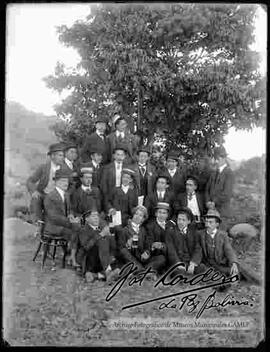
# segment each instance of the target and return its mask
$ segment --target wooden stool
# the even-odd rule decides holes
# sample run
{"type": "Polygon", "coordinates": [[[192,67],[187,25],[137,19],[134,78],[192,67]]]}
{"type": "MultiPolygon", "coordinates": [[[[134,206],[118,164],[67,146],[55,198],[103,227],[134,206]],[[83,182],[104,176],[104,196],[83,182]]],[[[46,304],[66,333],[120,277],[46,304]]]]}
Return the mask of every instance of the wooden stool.
{"type": "Polygon", "coordinates": [[[44,266],[50,247],[54,248],[53,249],[52,257],[53,261],[53,265],[55,265],[55,260],[56,248],[61,246],[63,250],[62,267],[65,268],[65,262],[67,251],[67,240],[65,239],[61,236],[48,233],[44,233],[44,222],[39,220],[37,236],[38,234],[40,237],[40,241],[38,245],[38,247],[35,254],[33,258],[33,261],[35,261],[38,254],[39,253],[42,246],[43,245],[42,267],[43,270],[44,266]]]}

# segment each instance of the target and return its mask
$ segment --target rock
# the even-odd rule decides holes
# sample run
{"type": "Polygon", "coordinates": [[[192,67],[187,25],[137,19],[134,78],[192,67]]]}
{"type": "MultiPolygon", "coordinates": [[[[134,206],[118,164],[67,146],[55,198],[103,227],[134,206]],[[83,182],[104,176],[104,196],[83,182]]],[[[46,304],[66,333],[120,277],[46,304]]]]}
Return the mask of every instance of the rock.
{"type": "Polygon", "coordinates": [[[234,238],[239,237],[253,238],[257,236],[257,230],[254,226],[247,223],[241,223],[233,226],[229,231],[230,236],[234,238]]]}

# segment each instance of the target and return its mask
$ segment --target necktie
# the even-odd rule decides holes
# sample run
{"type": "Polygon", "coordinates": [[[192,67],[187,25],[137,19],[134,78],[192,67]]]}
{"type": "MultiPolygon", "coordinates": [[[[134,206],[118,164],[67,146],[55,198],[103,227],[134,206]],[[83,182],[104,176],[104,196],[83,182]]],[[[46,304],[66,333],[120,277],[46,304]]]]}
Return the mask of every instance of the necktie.
{"type": "Polygon", "coordinates": [[[189,195],[188,193],[188,200],[191,201],[192,200],[192,196],[194,196],[190,193],[189,195]]]}
{"type": "Polygon", "coordinates": [[[163,199],[162,194],[163,193],[159,192],[158,197],[159,200],[162,200],[163,199]]]}
{"type": "Polygon", "coordinates": [[[144,166],[141,166],[140,169],[143,176],[145,175],[146,169],[144,166]]]}

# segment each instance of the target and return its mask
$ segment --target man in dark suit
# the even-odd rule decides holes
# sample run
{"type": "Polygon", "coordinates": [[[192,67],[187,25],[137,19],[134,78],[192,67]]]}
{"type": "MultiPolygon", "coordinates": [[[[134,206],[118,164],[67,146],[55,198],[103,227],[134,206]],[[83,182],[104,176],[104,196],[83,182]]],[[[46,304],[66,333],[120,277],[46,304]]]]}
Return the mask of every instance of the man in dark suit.
{"type": "Polygon", "coordinates": [[[27,179],[26,184],[27,188],[31,195],[31,199],[30,208],[31,213],[33,222],[37,222],[39,220],[43,220],[44,202],[45,195],[47,194],[55,188],[55,184],[53,178],[55,175],[56,170],[60,169],[61,165],[63,165],[64,159],[64,145],[61,143],[57,143],[50,145],[48,153],[49,159],[45,164],[40,165],[34,173],[27,179]]]}
{"type": "Polygon", "coordinates": [[[135,156],[137,151],[138,145],[138,141],[136,137],[136,136],[129,132],[127,128],[128,126],[126,119],[122,117],[118,116],[115,120],[114,122],[116,130],[110,134],[109,134],[108,138],[109,152],[109,160],[111,161],[114,159],[113,156],[116,144],[121,144],[125,146],[126,152],[127,153],[126,160],[128,164],[134,163],[136,161],[135,156]]]}
{"type": "Polygon", "coordinates": [[[184,264],[182,269],[177,269],[176,272],[182,272],[190,274],[197,274],[202,272],[206,270],[206,266],[201,265],[202,251],[199,242],[198,234],[196,228],[192,223],[193,219],[193,215],[190,209],[185,207],[179,209],[177,215],[177,226],[168,230],[166,237],[166,241],[168,257],[169,264],[172,266],[180,262],[184,264]]]}
{"type": "MultiPolygon", "coordinates": [[[[146,197],[145,202],[145,206],[148,210],[149,214],[149,220],[152,220],[155,216],[155,208],[158,202],[164,202],[169,204],[171,209],[173,208],[174,200],[174,194],[170,191],[169,190],[170,180],[168,176],[166,175],[161,174],[156,177],[156,179],[154,185],[154,191],[146,197]]],[[[172,211],[171,210],[170,216],[172,215],[172,211]]]]}
{"type": "Polygon", "coordinates": [[[96,187],[100,188],[101,184],[101,179],[102,171],[104,166],[102,164],[102,157],[103,159],[102,150],[97,146],[91,146],[93,147],[89,150],[91,161],[89,162],[84,164],[84,166],[86,166],[92,168],[93,171],[92,176],[92,184],[95,188],[96,187]]]}
{"type": "Polygon", "coordinates": [[[78,160],[78,154],[77,145],[73,143],[66,143],[64,151],[65,157],[63,165],[60,167],[64,170],[71,173],[69,189],[68,190],[71,195],[80,185],[79,170],[80,168],[78,160]]]}
{"type": "Polygon", "coordinates": [[[212,267],[216,270],[228,276],[231,275],[235,275],[239,273],[238,260],[234,251],[231,246],[229,238],[227,234],[223,231],[218,228],[221,222],[221,216],[217,210],[209,210],[205,216],[205,230],[199,231],[199,242],[202,249],[202,263],[208,267],[212,267]]]}
{"type": "Polygon", "coordinates": [[[136,177],[137,183],[139,186],[139,197],[141,197],[141,204],[143,204],[145,199],[147,195],[152,193],[154,188],[154,183],[157,175],[156,172],[155,167],[149,163],[150,151],[148,147],[142,147],[138,149],[138,160],[134,165],[133,167],[136,173],[136,177]]]}
{"type": "Polygon", "coordinates": [[[165,202],[158,202],[155,208],[155,219],[154,219],[146,224],[148,247],[150,250],[151,257],[162,256],[163,260],[162,264],[160,267],[160,269],[164,268],[166,264],[167,254],[166,235],[167,231],[176,226],[170,221],[168,221],[170,210],[170,205],[165,202]]]}
{"type": "Polygon", "coordinates": [[[104,165],[108,163],[109,161],[109,146],[107,137],[105,134],[107,126],[107,120],[101,117],[100,117],[96,120],[95,125],[96,131],[89,136],[86,140],[82,148],[81,152],[81,156],[82,162],[86,163],[91,161],[91,152],[93,149],[93,147],[97,147],[98,149],[102,154],[102,164],[104,165]]]}
{"type": "Polygon", "coordinates": [[[78,237],[78,231],[80,227],[79,220],[74,218],[75,217],[70,216],[70,204],[69,195],[67,191],[69,184],[70,172],[60,169],[56,171],[54,178],[55,184],[55,188],[49,193],[45,196],[44,203],[44,211],[45,219],[44,232],[53,235],[59,235],[63,237],[70,242],[71,246],[71,255],[70,259],[74,267],[78,267],[75,257],[77,249],[78,237]]]}
{"type": "Polygon", "coordinates": [[[196,177],[191,175],[188,175],[186,181],[186,191],[183,193],[179,193],[174,203],[174,211],[175,215],[177,214],[180,208],[187,207],[191,210],[195,221],[198,224],[202,224],[202,216],[204,215],[205,211],[205,203],[203,198],[203,194],[200,194],[197,190],[198,185],[198,181],[196,177]]]}
{"type": "Polygon", "coordinates": [[[167,175],[170,181],[170,190],[176,195],[181,192],[185,192],[185,188],[186,170],[184,167],[180,168],[179,163],[179,153],[176,151],[172,151],[168,153],[166,161],[166,168],[165,166],[161,174],[167,175]]]}
{"type": "Polygon", "coordinates": [[[81,230],[79,234],[80,247],[78,251],[77,258],[78,261],[83,267],[85,278],[87,282],[92,282],[96,279],[102,280],[106,280],[108,283],[118,276],[120,270],[116,268],[115,253],[115,246],[111,240],[115,239],[111,236],[108,225],[101,228],[100,217],[98,211],[94,208],[92,208],[82,215],[85,220],[85,225],[81,230]]]}
{"type": "Polygon", "coordinates": [[[226,151],[223,147],[219,147],[214,150],[214,157],[217,167],[216,171],[212,173],[207,183],[205,193],[205,197],[206,207],[209,209],[217,209],[221,215],[223,222],[223,229],[226,230],[228,226],[231,215],[230,204],[232,198],[234,178],[233,173],[231,169],[227,163],[227,155],[226,151]]]}
{"type": "Polygon", "coordinates": [[[71,208],[72,212],[75,217],[81,217],[85,212],[94,207],[100,214],[102,203],[101,194],[100,190],[96,187],[92,185],[93,168],[89,167],[82,166],[80,172],[80,176],[81,186],[73,192],[70,198],[71,200],[71,208]]]}
{"type": "Polygon", "coordinates": [[[127,165],[125,160],[127,151],[125,145],[120,144],[116,145],[113,151],[113,159],[114,161],[104,167],[102,171],[100,186],[104,202],[104,208],[107,201],[107,199],[111,199],[112,194],[115,188],[121,186],[121,182],[122,170],[127,165]]]}

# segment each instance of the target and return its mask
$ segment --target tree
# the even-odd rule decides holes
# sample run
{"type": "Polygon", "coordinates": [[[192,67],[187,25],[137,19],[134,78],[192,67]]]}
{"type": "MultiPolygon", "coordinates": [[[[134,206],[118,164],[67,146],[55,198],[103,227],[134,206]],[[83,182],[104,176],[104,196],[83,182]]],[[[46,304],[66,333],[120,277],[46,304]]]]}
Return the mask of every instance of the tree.
{"type": "Polygon", "coordinates": [[[60,42],[76,49],[82,58],[76,69],[70,70],[58,63],[54,74],[45,78],[47,85],[59,92],[70,89],[70,95],[56,106],[57,115],[66,121],[64,125],[57,128],[57,134],[64,139],[72,139],[81,144],[86,135],[91,131],[96,116],[100,114],[111,118],[117,112],[129,119],[131,129],[140,135],[144,141],[151,141],[157,135],[165,138],[167,148],[180,147],[192,157],[202,151],[210,153],[212,145],[223,143],[223,137],[231,126],[243,129],[250,129],[264,124],[265,81],[258,72],[259,55],[249,48],[253,42],[254,16],[258,5],[220,4],[128,4],[102,4],[93,6],[90,14],[85,21],[77,22],[71,27],[62,26],[58,28],[60,42]]]}

